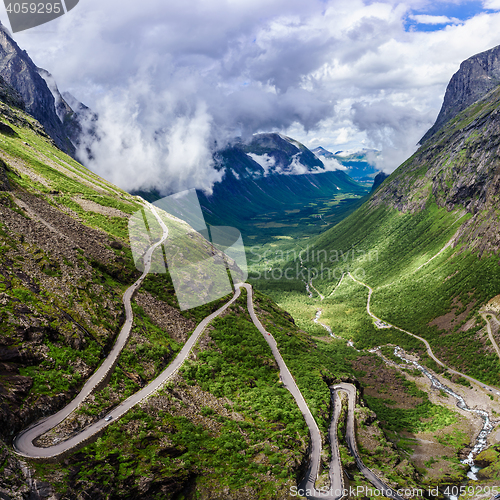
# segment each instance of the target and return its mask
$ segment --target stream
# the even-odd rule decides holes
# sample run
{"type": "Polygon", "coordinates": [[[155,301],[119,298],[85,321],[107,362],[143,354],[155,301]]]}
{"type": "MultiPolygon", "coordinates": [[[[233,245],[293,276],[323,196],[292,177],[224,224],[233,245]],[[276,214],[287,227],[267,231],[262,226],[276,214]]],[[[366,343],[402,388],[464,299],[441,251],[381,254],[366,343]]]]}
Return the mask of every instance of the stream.
{"type": "Polygon", "coordinates": [[[339,338],[334,335],[330,327],[320,322],[319,323],[320,316],[321,318],[322,310],[320,309],[318,309],[315,317],[313,321],[321,326],[325,329],[326,329],[330,336],[335,338],[339,338]]]}
{"type": "MultiPolygon", "coordinates": [[[[443,384],[431,373],[424,367],[417,362],[406,358],[403,349],[396,345],[393,354],[399,358],[407,364],[412,364],[428,378],[431,382],[431,386],[446,393],[456,399],[456,406],[466,412],[474,413],[480,416],[483,421],[483,426],[477,438],[474,446],[466,458],[461,462],[469,466],[467,477],[471,480],[478,481],[476,474],[481,469],[474,464],[474,457],[486,448],[487,444],[487,439],[494,427],[487,412],[483,410],[469,408],[463,397],[456,393],[447,386],[443,384]]],[[[327,325],[319,322],[322,312],[319,308],[313,321],[323,327],[329,334],[332,338],[342,338],[333,334],[332,329],[327,325]]],[[[458,500],[458,496],[453,495],[446,497],[449,500],[458,500]]],[[[351,340],[346,343],[351,347],[356,348],[351,340]]],[[[306,282],[307,292],[312,296],[310,289],[306,282]]]]}
{"type": "MultiPolygon", "coordinates": [[[[425,368],[415,361],[409,360],[403,356],[403,350],[399,347],[395,347],[394,354],[408,364],[412,364],[427,377],[431,380],[432,386],[447,393],[457,400],[457,406],[461,409],[465,411],[477,414],[483,419],[483,426],[476,440],[476,443],[466,459],[461,462],[470,466],[474,466],[474,456],[478,454],[486,448],[487,442],[487,438],[491,433],[494,427],[492,424],[488,414],[486,411],[469,408],[464,399],[464,398],[442,383],[425,368]]],[[[470,479],[478,480],[476,477],[470,479]]]]}
{"type": "MultiPolygon", "coordinates": [[[[474,413],[480,416],[483,421],[483,426],[476,440],[476,442],[466,459],[462,460],[462,463],[469,465],[469,470],[467,476],[470,480],[478,481],[476,474],[481,469],[474,464],[474,457],[486,448],[487,444],[487,439],[494,427],[487,412],[483,410],[473,409],[469,408],[464,399],[464,398],[442,383],[424,367],[415,361],[404,358],[403,351],[400,347],[395,347],[394,351],[394,355],[398,357],[407,364],[412,364],[428,378],[431,382],[432,386],[439,390],[442,390],[457,400],[457,407],[467,412],[474,413]]],[[[448,500],[458,500],[458,496],[450,495],[448,500]]]]}

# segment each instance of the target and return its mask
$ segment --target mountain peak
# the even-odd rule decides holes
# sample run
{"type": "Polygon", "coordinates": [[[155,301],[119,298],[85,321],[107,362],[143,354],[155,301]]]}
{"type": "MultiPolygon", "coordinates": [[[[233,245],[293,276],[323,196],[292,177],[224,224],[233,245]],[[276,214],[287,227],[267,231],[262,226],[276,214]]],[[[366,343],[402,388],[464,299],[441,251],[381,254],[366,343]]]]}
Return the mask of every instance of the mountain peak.
{"type": "Polygon", "coordinates": [[[61,118],[63,111],[69,112],[68,107],[61,99],[56,99],[59,94],[53,77],[46,71],[36,66],[25,50],[22,50],[11,36],[6,28],[0,25],[0,76],[7,85],[5,93],[11,99],[6,103],[23,109],[40,122],[59,148],[63,151],[73,156],[75,155],[75,147],[61,118]],[[14,89],[15,93],[9,90],[14,89]]]}
{"type": "Polygon", "coordinates": [[[423,137],[419,142],[422,144],[431,138],[434,134],[459,113],[480,99],[500,84],[500,45],[493,48],[475,55],[462,62],[459,69],[452,77],[447,87],[442,107],[435,123],[423,137]]]}
{"type": "Polygon", "coordinates": [[[321,156],[329,158],[329,157],[333,157],[335,155],[333,153],[327,150],[321,146],[320,146],[311,150],[317,157],[321,156]]]}

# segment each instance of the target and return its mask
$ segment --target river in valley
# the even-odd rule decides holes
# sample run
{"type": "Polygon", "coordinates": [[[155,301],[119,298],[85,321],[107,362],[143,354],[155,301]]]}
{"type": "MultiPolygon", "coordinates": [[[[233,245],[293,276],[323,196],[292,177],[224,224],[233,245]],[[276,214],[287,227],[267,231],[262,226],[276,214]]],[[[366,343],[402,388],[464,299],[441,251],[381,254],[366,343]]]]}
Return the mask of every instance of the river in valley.
{"type": "MultiPolygon", "coordinates": [[[[455,399],[457,407],[464,411],[478,415],[483,421],[482,429],[476,439],[473,447],[466,458],[461,462],[469,466],[467,477],[474,482],[478,480],[476,474],[481,469],[474,464],[474,457],[487,447],[487,440],[494,428],[490,418],[486,411],[479,409],[472,409],[468,406],[463,397],[441,382],[427,369],[416,361],[406,358],[403,349],[398,346],[394,347],[394,355],[401,359],[404,363],[412,365],[431,381],[431,386],[439,390],[442,390],[455,399]]],[[[322,313],[322,309],[318,309],[313,321],[321,326],[328,332],[331,337],[346,340],[341,337],[335,335],[329,326],[319,321],[322,313]]],[[[452,496],[444,496],[449,500],[458,500],[458,496],[450,495],[452,496]]],[[[354,343],[350,340],[346,343],[351,347],[355,349],[354,343]]],[[[306,288],[310,298],[312,293],[307,283],[306,288]]]]}

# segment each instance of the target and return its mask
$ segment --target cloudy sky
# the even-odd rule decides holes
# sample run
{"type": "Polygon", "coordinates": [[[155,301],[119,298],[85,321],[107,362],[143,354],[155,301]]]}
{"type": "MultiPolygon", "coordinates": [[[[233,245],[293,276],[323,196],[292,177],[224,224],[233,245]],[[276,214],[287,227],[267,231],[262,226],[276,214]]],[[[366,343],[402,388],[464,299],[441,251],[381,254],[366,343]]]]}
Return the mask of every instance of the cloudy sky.
{"type": "MultiPolygon", "coordinates": [[[[99,113],[102,140],[90,167],[126,189],[158,185],[165,193],[189,187],[208,187],[220,177],[212,168],[211,151],[236,136],[247,137],[258,131],[280,131],[313,148],[320,145],[332,151],[363,147],[381,149],[380,168],[390,172],[414,151],[416,143],[436,119],[448,81],[465,58],[500,44],[500,0],[470,1],[439,1],[297,0],[141,0],[82,0],[71,12],[50,23],[13,36],[22,48],[26,49],[36,64],[52,72],[61,91],[67,91],[99,113]]],[[[5,10],[0,10],[0,21],[9,26],[5,10]]]]}

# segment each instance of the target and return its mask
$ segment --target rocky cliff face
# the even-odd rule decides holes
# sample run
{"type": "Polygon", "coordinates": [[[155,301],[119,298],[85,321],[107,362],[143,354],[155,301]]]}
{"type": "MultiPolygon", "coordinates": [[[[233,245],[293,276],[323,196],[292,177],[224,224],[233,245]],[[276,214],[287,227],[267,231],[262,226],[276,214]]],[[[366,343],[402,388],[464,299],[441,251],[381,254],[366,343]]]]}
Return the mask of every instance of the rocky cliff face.
{"type": "Polygon", "coordinates": [[[496,253],[500,245],[500,222],[497,214],[500,191],[500,88],[498,86],[484,97],[448,122],[408,160],[393,173],[373,196],[371,201],[373,205],[383,204],[395,207],[401,211],[417,212],[424,209],[429,203],[433,202],[449,211],[458,210],[469,213],[471,217],[460,229],[458,237],[473,249],[486,254],[496,253]]]}
{"type": "Polygon", "coordinates": [[[10,191],[10,184],[7,175],[7,166],[3,160],[0,160],[0,191],[10,191]]]}
{"type": "Polygon", "coordinates": [[[77,151],[72,156],[84,164],[87,159],[93,157],[90,150],[85,151],[78,150],[82,143],[82,138],[87,137],[97,139],[95,124],[99,116],[78,100],[68,92],[61,93],[52,74],[42,68],[38,68],[38,72],[47,85],[54,98],[55,104],[55,110],[58,117],[62,124],[63,129],[66,136],[77,151]]]}
{"type": "Polygon", "coordinates": [[[489,50],[473,56],[463,62],[462,63],[458,72],[454,74],[447,87],[442,107],[435,123],[431,129],[425,134],[419,143],[423,144],[437,133],[436,132],[459,113],[480,99],[500,84],[500,45],[489,50]]]}
{"type": "Polygon", "coordinates": [[[8,105],[24,110],[25,108],[25,104],[23,99],[20,93],[7,83],[4,78],[0,76],[0,101],[8,105]]]}
{"type": "MultiPolygon", "coordinates": [[[[57,102],[45,80],[40,74],[41,70],[35,65],[26,52],[22,50],[10,36],[4,27],[0,25],[0,75],[9,87],[15,90],[15,93],[2,90],[0,84],[0,100],[2,92],[11,100],[7,104],[23,108],[40,122],[59,148],[73,157],[75,154],[75,148],[64,125],[61,113],[65,105],[61,102],[57,102]]],[[[67,106],[66,113],[70,113],[72,109],[67,106]]]]}
{"type": "Polygon", "coordinates": [[[375,177],[371,192],[373,192],[377,190],[378,188],[384,181],[388,176],[386,173],[381,171],[375,177]]]}

